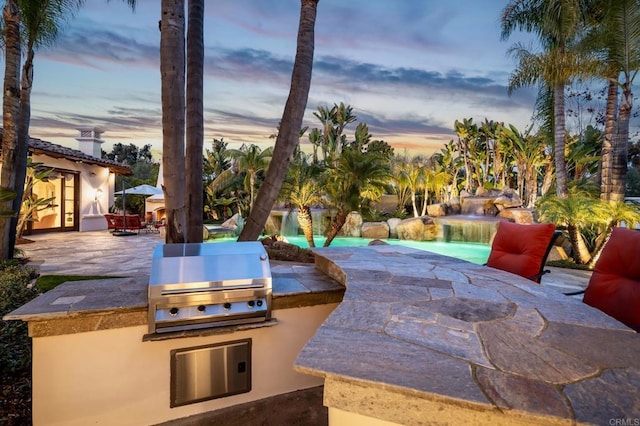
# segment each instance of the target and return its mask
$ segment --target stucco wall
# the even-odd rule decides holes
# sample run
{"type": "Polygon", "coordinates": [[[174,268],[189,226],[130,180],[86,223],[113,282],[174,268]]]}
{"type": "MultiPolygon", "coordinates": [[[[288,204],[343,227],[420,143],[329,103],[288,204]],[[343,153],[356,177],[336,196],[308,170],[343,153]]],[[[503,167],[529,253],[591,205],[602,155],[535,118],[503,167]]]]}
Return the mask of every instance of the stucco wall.
{"type": "Polygon", "coordinates": [[[294,372],[292,367],[299,352],[337,304],[274,311],[273,315],[278,321],[278,325],[222,335],[142,342],[148,327],[142,326],[33,339],[33,419],[35,425],[130,425],[153,424],[297,390],[322,385],[322,379],[294,372]],[[247,393],[170,409],[170,350],[237,340],[252,338],[252,391],[247,393]]]}
{"type": "Polygon", "coordinates": [[[115,175],[109,172],[108,168],[96,165],[62,159],[58,159],[43,155],[33,155],[33,162],[42,162],[45,166],[60,169],[79,172],[79,184],[80,188],[79,197],[79,232],[102,230],[107,230],[107,224],[103,215],[108,212],[108,208],[113,202],[113,190],[115,179],[115,175]]]}

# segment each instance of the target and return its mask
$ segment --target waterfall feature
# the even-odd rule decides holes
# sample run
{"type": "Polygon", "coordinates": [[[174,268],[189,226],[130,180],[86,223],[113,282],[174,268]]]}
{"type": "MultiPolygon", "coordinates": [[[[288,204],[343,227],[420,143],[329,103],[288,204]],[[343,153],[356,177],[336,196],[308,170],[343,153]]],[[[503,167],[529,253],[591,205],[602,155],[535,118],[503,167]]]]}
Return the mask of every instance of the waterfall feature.
{"type": "Polygon", "coordinates": [[[442,216],[435,219],[437,228],[438,240],[446,242],[478,242],[488,244],[495,233],[497,229],[497,224],[501,219],[490,216],[460,215],[453,215],[449,216],[442,216]]]}
{"type": "Polygon", "coordinates": [[[297,210],[293,210],[288,212],[284,212],[281,222],[280,231],[280,235],[285,236],[294,236],[298,235],[301,231],[298,224],[297,215],[298,215],[297,210]]]}
{"type": "MultiPolygon", "coordinates": [[[[299,226],[297,218],[298,214],[297,209],[292,210],[272,210],[267,225],[265,228],[267,234],[276,234],[284,236],[295,236],[303,233],[299,226]]],[[[312,209],[311,211],[313,226],[313,235],[323,235],[325,231],[329,218],[329,211],[325,209],[312,209]]]]}

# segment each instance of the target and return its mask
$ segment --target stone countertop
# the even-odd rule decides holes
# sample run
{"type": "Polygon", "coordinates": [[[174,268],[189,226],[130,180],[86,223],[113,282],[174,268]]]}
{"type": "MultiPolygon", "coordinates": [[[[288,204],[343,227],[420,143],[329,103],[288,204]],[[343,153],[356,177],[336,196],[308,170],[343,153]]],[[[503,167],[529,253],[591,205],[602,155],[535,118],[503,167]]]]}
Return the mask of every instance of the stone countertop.
{"type": "Polygon", "coordinates": [[[295,369],[325,378],[325,401],[333,407],[402,424],[415,424],[433,416],[460,413],[459,417],[478,420],[486,413],[498,414],[504,422],[531,420],[539,422],[612,424],[611,419],[640,418],[640,336],[622,324],[586,304],[510,273],[435,254],[398,246],[375,246],[363,248],[338,248],[316,249],[316,267],[346,286],[344,299],[299,354],[295,369]],[[406,406],[390,406],[389,401],[396,401],[406,406]],[[432,409],[426,418],[421,410],[432,409]],[[413,407],[406,401],[417,400],[413,407]]]}
{"type": "MultiPolygon", "coordinates": [[[[146,313],[148,305],[148,277],[139,277],[91,280],[66,282],[43,294],[5,316],[4,320],[20,320],[30,322],[71,319],[81,317],[119,313],[144,312],[144,324],[146,324],[146,313]]],[[[344,286],[316,269],[313,264],[301,264],[286,262],[276,262],[271,266],[272,276],[272,310],[340,302],[344,292],[344,286]]]]}

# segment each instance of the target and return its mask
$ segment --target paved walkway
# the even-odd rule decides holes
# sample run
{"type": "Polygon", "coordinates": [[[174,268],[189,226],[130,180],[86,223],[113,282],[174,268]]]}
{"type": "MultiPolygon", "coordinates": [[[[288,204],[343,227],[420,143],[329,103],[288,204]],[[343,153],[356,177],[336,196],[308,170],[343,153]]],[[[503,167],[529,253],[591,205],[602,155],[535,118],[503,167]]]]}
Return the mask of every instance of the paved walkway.
{"type": "MultiPolygon", "coordinates": [[[[106,275],[119,276],[149,276],[152,252],[156,244],[164,244],[164,239],[158,234],[151,234],[142,233],[138,235],[117,237],[112,235],[107,231],[95,231],[97,232],[41,234],[27,237],[36,242],[17,246],[30,260],[32,266],[36,267],[42,274],[106,275]]],[[[543,275],[542,285],[555,288],[563,292],[585,289],[592,272],[550,267],[551,273],[543,275]]]]}
{"type": "Polygon", "coordinates": [[[95,232],[71,232],[44,234],[26,237],[36,242],[17,246],[25,255],[30,260],[30,264],[39,270],[41,274],[62,275],[101,275],[124,276],[149,276],[153,250],[156,244],[165,243],[159,234],[149,233],[127,236],[113,236],[109,231],[97,231],[95,232]]]}

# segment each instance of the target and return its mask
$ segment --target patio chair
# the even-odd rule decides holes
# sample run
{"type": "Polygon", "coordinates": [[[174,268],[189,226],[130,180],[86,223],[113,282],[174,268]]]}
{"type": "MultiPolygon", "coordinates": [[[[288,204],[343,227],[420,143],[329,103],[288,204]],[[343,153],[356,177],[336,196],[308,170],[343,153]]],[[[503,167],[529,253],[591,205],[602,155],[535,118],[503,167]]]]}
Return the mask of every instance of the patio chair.
{"type": "Polygon", "coordinates": [[[143,225],[138,215],[127,215],[123,219],[123,215],[115,215],[113,216],[115,227],[115,231],[135,231],[138,233],[142,230],[146,230],[146,225],[143,225]],[[126,218],[126,223],[124,222],[126,218]]]}
{"type": "Polygon", "coordinates": [[[518,224],[502,220],[498,225],[497,231],[493,241],[490,254],[486,264],[487,266],[507,271],[519,275],[540,284],[541,276],[548,272],[543,269],[547,258],[555,240],[561,233],[555,231],[555,225],[550,223],[540,224],[518,224]]]}
{"type": "Polygon", "coordinates": [[[584,292],[583,302],[600,310],[640,333],[640,262],[638,262],[638,253],[640,253],[640,231],[623,228],[615,228],[595,265],[594,270],[586,290],[584,292]]]}
{"type": "Polygon", "coordinates": [[[143,224],[139,215],[126,215],[126,229],[131,231],[135,231],[139,233],[141,230],[145,230],[147,229],[146,224],[143,224]]]}
{"type": "Polygon", "coordinates": [[[114,216],[113,214],[105,214],[104,216],[107,222],[108,226],[108,230],[112,232],[116,230],[116,226],[114,216]]]}

